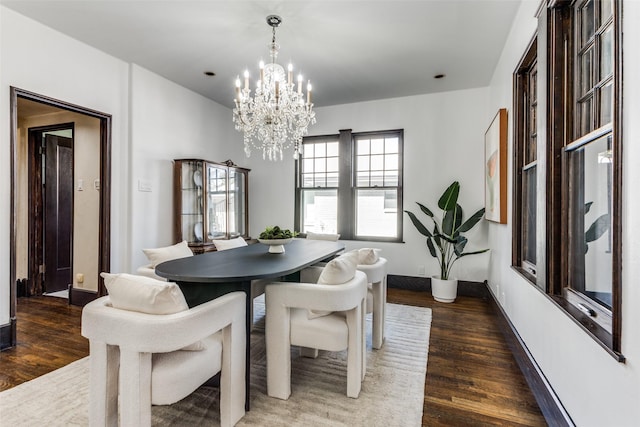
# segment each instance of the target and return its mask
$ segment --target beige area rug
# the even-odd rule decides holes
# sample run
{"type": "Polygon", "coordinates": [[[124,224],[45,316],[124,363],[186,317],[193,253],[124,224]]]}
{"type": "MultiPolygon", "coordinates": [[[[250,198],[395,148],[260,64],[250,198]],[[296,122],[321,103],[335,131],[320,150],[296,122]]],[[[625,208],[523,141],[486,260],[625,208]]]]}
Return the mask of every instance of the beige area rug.
{"type": "MultiPolygon", "coordinates": [[[[297,351],[292,350],[292,395],[288,401],[271,398],[266,395],[266,379],[264,335],[264,307],[259,300],[254,311],[257,322],[252,334],[251,409],[237,425],[244,426],[421,426],[431,315],[431,309],[391,304],[387,307],[386,340],[382,350],[372,350],[370,338],[367,343],[367,372],[358,400],[346,397],[346,351],[338,353],[321,352],[318,359],[299,358],[297,351]]],[[[0,426],[88,426],[88,358],[84,358],[46,375],[0,393],[0,426]]],[[[219,425],[218,388],[203,386],[187,398],[170,406],[153,406],[152,421],[154,426],[182,426],[219,425]]],[[[368,315],[368,326],[370,331],[370,315],[368,315]]]]}

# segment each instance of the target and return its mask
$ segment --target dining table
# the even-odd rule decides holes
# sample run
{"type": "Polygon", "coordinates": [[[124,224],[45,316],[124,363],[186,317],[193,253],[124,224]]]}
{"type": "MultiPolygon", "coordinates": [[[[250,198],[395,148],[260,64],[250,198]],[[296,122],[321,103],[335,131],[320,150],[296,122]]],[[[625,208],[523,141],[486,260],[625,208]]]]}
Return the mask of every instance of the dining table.
{"type": "Polygon", "coordinates": [[[301,270],[316,263],[329,259],[345,249],[343,242],[294,238],[284,246],[284,253],[269,253],[269,246],[258,243],[222,251],[207,252],[189,257],[167,261],[156,266],[156,274],[178,285],[182,291],[190,308],[234,291],[243,291],[246,295],[246,368],[245,409],[250,410],[250,336],[252,323],[250,306],[253,302],[251,295],[251,281],[261,279],[274,279],[274,281],[290,281],[299,280],[297,274],[301,270]]]}

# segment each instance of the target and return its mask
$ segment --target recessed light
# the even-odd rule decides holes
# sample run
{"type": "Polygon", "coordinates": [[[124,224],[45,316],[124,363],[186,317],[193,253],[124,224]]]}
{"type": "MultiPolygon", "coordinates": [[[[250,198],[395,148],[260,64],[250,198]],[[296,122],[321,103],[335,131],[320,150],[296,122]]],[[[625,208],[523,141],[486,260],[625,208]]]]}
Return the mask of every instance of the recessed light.
{"type": "Polygon", "coordinates": [[[205,71],[204,73],[205,75],[210,77],[215,76],[215,73],[211,71],[205,71]]]}
{"type": "Polygon", "coordinates": [[[438,74],[433,77],[436,79],[441,79],[445,77],[447,75],[443,74],[438,74]]]}

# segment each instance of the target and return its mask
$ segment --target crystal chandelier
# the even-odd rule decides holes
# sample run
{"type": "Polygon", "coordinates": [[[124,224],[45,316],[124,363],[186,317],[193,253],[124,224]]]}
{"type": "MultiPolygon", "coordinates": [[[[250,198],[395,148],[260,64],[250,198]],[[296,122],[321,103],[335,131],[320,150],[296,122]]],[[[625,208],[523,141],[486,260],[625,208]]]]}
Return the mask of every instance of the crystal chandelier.
{"type": "Polygon", "coordinates": [[[271,62],[267,64],[260,60],[260,75],[257,81],[253,98],[251,94],[248,69],[244,73],[244,88],[238,75],[235,84],[236,88],[235,107],[233,111],[233,119],[236,130],[244,132],[244,151],[249,158],[252,148],[263,150],[263,159],[275,160],[283,158],[283,150],[294,146],[293,158],[297,159],[301,151],[302,138],[307,133],[309,125],[316,122],[311,99],[311,83],[307,81],[306,103],[302,88],[303,80],[301,73],[297,77],[297,86],[293,81],[293,65],[289,63],[287,74],[282,66],[276,63],[279,46],[276,42],[275,33],[276,29],[282,22],[282,17],[271,15],[266,18],[268,25],[272,27],[272,40],[269,45],[271,62]]]}

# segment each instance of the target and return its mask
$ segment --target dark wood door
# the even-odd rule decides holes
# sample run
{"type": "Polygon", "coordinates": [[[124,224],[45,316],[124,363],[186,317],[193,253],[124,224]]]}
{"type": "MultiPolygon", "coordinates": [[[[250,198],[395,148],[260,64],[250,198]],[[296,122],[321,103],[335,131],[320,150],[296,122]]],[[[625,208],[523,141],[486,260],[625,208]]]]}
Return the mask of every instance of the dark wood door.
{"type": "Polygon", "coordinates": [[[66,289],[72,282],[73,237],[72,239],[73,224],[73,139],[47,134],[45,138],[46,154],[45,159],[44,208],[44,288],[45,292],[53,292],[66,289]]]}

